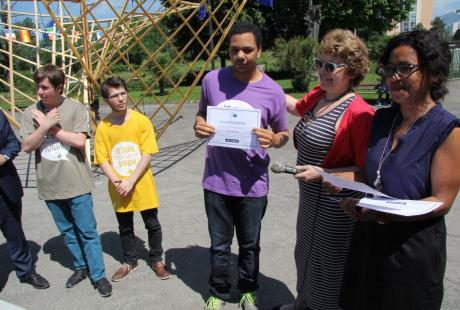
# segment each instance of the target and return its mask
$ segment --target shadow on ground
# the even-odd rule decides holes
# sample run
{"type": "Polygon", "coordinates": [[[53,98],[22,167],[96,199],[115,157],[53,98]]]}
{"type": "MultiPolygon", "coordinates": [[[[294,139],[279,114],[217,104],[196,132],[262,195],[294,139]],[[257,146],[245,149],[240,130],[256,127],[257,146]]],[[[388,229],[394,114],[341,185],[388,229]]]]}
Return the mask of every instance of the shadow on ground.
{"type": "MultiPolygon", "coordinates": [[[[48,240],[43,246],[44,253],[50,255],[50,259],[58,263],[65,268],[73,270],[73,258],[70,252],[67,248],[64,242],[64,238],[61,236],[57,236],[48,240]]],[[[105,232],[100,235],[103,253],[105,253],[113,257],[118,262],[122,263],[123,259],[121,250],[120,239],[117,232],[109,231],[111,232],[105,232]]],[[[145,246],[145,241],[144,241],[136,236],[138,259],[146,261],[146,265],[150,265],[149,260],[148,250],[145,246]]],[[[0,260],[1,264],[0,269],[1,274],[3,274],[2,269],[4,268],[2,260],[0,260]]],[[[35,253],[40,249],[37,244],[38,249],[35,253]]],[[[1,277],[0,279],[0,285],[1,283],[1,277]]],[[[11,262],[10,264],[12,269],[11,262]]]]}
{"type": "MultiPolygon", "coordinates": [[[[12,271],[14,274],[14,278],[16,278],[14,266],[10,258],[6,242],[0,245],[0,292],[2,291],[8,281],[9,275],[12,271]]],[[[41,246],[33,241],[28,241],[28,246],[31,251],[33,258],[36,263],[37,260],[37,254],[40,250],[41,246]]]]}
{"type": "MultiPolygon", "coordinates": [[[[111,232],[105,232],[100,235],[102,245],[102,249],[104,253],[110,255],[115,260],[121,263],[123,262],[123,258],[121,250],[121,245],[119,235],[117,232],[109,231],[111,232]]],[[[149,251],[145,246],[146,242],[135,235],[136,241],[136,250],[138,260],[144,260],[148,266],[150,266],[149,255],[149,251]]]]}
{"type": "MultiPolygon", "coordinates": [[[[49,255],[50,260],[58,263],[62,266],[70,270],[73,270],[73,258],[70,252],[67,248],[64,242],[64,238],[60,235],[52,238],[45,242],[43,246],[43,252],[49,255]]],[[[69,271],[69,276],[71,274],[69,271]]]]}
{"type": "MultiPolygon", "coordinates": [[[[207,140],[199,139],[195,139],[193,140],[178,144],[161,148],[159,153],[155,154],[152,158],[151,165],[156,176],[187,157],[202,145],[207,140]]],[[[37,188],[35,169],[35,158],[34,154],[27,154],[24,152],[20,152],[19,156],[16,157],[14,161],[16,167],[23,186],[23,188],[37,188]]],[[[103,176],[102,170],[98,167],[93,165],[91,168],[93,178],[96,182],[102,178],[103,176]]],[[[93,143],[91,143],[91,148],[93,147],[93,143]]]]}
{"type": "MultiPolygon", "coordinates": [[[[210,269],[209,249],[195,245],[184,248],[180,248],[170,249],[165,252],[165,259],[169,269],[175,273],[178,279],[184,282],[184,284],[202,296],[204,302],[209,296],[208,283],[207,285],[210,269]]],[[[258,299],[262,309],[270,309],[279,305],[293,302],[294,297],[287,286],[281,281],[259,274],[259,282],[258,299]]],[[[240,293],[237,288],[237,255],[231,253],[232,259],[232,273],[234,280],[232,285],[230,302],[235,303],[239,301],[240,293]]]]}

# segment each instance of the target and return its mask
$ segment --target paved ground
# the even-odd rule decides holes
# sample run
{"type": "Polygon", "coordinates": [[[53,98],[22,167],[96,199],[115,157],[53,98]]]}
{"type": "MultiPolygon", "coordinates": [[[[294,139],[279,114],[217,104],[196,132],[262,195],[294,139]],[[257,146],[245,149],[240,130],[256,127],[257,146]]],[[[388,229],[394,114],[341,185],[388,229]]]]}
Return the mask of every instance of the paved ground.
{"type": "MultiPolygon", "coordinates": [[[[160,141],[161,152],[152,160],[160,198],[160,217],[163,229],[166,262],[175,272],[175,277],[166,281],[156,280],[147,265],[146,235],[140,215],[135,217],[140,257],[140,268],[122,282],[114,284],[113,296],[105,299],[99,296],[87,280],[72,289],[64,289],[65,281],[71,273],[71,258],[43,202],[37,199],[33,169],[33,160],[21,153],[16,162],[25,186],[23,224],[32,250],[38,258],[37,270],[49,279],[52,288],[42,291],[20,284],[7,257],[7,251],[4,238],[0,235],[0,299],[30,310],[37,309],[89,309],[166,309],[201,309],[207,294],[207,281],[209,266],[207,249],[209,240],[202,196],[201,181],[204,159],[204,144],[193,136],[192,129],[196,105],[190,103],[181,110],[179,116],[160,141]]],[[[271,175],[271,187],[267,212],[263,222],[260,283],[259,298],[263,309],[270,309],[274,306],[292,301],[295,294],[295,270],[293,255],[297,201],[297,183],[288,175],[271,175]]],[[[121,255],[118,241],[116,220],[108,196],[105,177],[95,171],[96,188],[94,192],[95,210],[102,241],[107,272],[110,276],[119,265],[121,255]]],[[[459,198],[447,218],[448,228],[448,262],[445,280],[445,297],[442,310],[457,309],[460,302],[460,221],[459,198]]],[[[451,94],[446,100],[448,109],[460,117],[460,79],[450,83],[451,94]]],[[[270,151],[271,159],[294,164],[296,155],[291,142],[282,149],[270,151]]],[[[235,288],[232,292],[232,302],[227,309],[237,309],[238,292],[235,288]]],[[[291,129],[296,120],[290,117],[291,129]]],[[[235,246],[232,252],[238,253],[235,246]]],[[[0,301],[1,310],[5,307],[0,301]]]]}

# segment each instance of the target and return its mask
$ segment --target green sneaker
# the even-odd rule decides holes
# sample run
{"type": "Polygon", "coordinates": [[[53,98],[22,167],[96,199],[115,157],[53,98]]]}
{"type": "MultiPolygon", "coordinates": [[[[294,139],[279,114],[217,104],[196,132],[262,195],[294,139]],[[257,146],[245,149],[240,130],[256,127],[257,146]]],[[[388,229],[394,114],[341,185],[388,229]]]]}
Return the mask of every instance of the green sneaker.
{"type": "Polygon", "coordinates": [[[222,309],[225,304],[225,302],[216,297],[212,296],[208,298],[205,305],[204,310],[218,310],[222,309]]]}
{"type": "Polygon", "coordinates": [[[240,303],[239,303],[241,308],[244,310],[258,310],[258,308],[255,293],[253,292],[246,292],[248,293],[243,293],[241,296],[240,303]]]}

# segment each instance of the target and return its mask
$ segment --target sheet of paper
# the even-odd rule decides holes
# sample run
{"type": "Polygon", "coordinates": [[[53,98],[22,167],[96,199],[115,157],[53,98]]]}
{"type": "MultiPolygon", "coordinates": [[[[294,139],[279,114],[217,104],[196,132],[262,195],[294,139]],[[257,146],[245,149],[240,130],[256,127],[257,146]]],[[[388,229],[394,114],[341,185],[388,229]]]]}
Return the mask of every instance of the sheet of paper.
{"type": "Polygon", "coordinates": [[[325,172],[319,169],[316,169],[320,174],[323,178],[323,180],[328,182],[337,187],[350,189],[353,190],[369,194],[380,197],[391,197],[378,191],[372,188],[366,184],[359,182],[352,181],[341,178],[325,172]]]}
{"type": "Polygon", "coordinates": [[[374,197],[368,197],[360,199],[358,206],[382,212],[405,216],[415,216],[425,214],[431,212],[442,204],[442,202],[433,202],[418,200],[403,200],[394,198],[375,190],[366,184],[359,182],[349,181],[317,169],[317,170],[323,178],[323,180],[328,182],[337,187],[350,189],[368,194],[374,195],[374,197]]]}
{"type": "Polygon", "coordinates": [[[388,213],[404,216],[415,216],[425,214],[431,212],[442,204],[442,202],[435,202],[415,200],[403,200],[391,198],[363,198],[359,201],[358,206],[359,206],[378,211],[388,213]]]}
{"type": "Polygon", "coordinates": [[[215,134],[208,139],[208,145],[211,145],[224,147],[246,149],[254,149],[260,147],[257,138],[253,132],[253,128],[260,128],[260,110],[256,109],[232,108],[211,106],[207,106],[207,122],[213,125],[216,130],[215,134]]]}

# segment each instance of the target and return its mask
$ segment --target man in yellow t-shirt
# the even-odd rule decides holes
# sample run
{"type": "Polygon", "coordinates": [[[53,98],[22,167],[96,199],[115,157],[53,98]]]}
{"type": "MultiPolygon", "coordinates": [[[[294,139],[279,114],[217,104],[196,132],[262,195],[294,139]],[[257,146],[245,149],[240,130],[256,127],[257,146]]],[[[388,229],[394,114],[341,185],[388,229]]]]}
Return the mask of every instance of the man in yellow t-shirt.
{"type": "Polygon", "coordinates": [[[136,241],[134,233],[133,216],[134,211],[140,212],[148,232],[149,253],[152,267],[157,277],[163,280],[170,278],[170,274],[162,260],[162,232],[158,217],[158,197],[154,180],[150,165],[152,154],[159,152],[155,136],[153,126],[148,118],[141,114],[128,108],[127,87],[123,79],[116,77],[111,77],[102,83],[101,88],[102,97],[111,108],[111,113],[99,123],[95,136],[94,163],[100,167],[109,180],[108,185],[109,192],[118,222],[123,256],[122,266],[112,275],[112,281],[116,282],[122,280],[138,267],[136,251],[136,241]]]}

